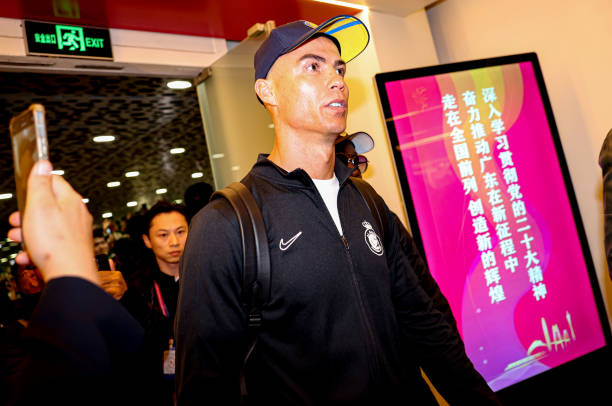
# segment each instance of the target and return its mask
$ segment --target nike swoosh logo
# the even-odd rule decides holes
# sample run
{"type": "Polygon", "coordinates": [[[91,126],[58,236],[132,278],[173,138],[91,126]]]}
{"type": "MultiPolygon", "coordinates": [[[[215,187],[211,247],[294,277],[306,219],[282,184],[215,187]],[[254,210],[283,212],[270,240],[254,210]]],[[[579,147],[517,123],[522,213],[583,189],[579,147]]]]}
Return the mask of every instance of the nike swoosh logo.
{"type": "Polygon", "coordinates": [[[303,231],[300,231],[290,239],[286,242],[281,238],[279,245],[280,250],[285,251],[301,236],[302,232],[303,231]]]}

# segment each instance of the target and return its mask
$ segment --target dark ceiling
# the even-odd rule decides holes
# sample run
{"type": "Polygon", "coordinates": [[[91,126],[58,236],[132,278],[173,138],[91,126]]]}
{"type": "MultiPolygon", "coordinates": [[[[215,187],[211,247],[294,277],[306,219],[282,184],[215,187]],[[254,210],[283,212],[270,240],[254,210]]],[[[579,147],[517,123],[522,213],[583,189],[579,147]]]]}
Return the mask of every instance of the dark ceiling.
{"type": "MultiPolygon", "coordinates": [[[[168,88],[164,79],[133,77],[104,77],[80,75],[61,75],[0,72],[0,126],[5,129],[0,141],[0,193],[15,193],[10,137],[8,129],[10,118],[35,102],[43,104],[46,110],[50,158],[55,168],[65,170],[64,176],[82,196],[89,198],[88,206],[97,224],[102,220],[101,213],[111,211],[115,220],[136,210],[145,202],[149,207],[160,198],[171,200],[182,199],[186,188],[197,181],[205,181],[213,185],[212,175],[196,93],[193,87],[185,90],[173,90],[168,88]],[[117,138],[114,142],[98,144],[92,141],[93,136],[113,133],[117,138]],[[126,171],[140,171],[140,176],[133,178],[125,178],[126,171]],[[183,154],[169,154],[170,148],[186,148],[183,154]],[[121,181],[121,186],[113,188],[106,187],[109,181],[121,181]],[[199,179],[190,178],[193,172],[203,172],[203,177],[199,179]],[[155,193],[157,188],[165,188],[169,191],[162,196],[155,193]],[[138,206],[129,209],[126,205],[130,201],[138,201],[138,206]]],[[[0,200],[0,228],[6,229],[8,215],[16,209],[16,199],[0,200]]]]}
{"type": "Polygon", "coordinates": [[[311,0],[266,0],[260,1],[240,0],[60,0],[2,0],[0,16],[9,18],[30,19],[105,27],[223,38],[230,40],[239,41],[245,38],[248,28],[257,23],[264,23],[269,20],[275,20],[276,26],[300,19],[305,19],[318,24],[333,16],[340,14],[355,14],[361,10],[352,8],[322,3],[311,0]]]}

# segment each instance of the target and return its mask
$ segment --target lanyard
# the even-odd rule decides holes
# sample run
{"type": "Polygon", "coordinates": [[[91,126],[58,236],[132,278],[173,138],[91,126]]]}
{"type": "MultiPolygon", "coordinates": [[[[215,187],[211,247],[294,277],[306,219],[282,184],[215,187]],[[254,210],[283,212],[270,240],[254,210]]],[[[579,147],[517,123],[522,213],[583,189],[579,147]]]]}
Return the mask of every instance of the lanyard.
{"type": "Polygon", "coordinates": [[[154,286],[159,304],[163,314],[165,317],[169,317],[168,311],[165,303],[162,296],[160,288],[156,281],[154,281],[154,286]]]}

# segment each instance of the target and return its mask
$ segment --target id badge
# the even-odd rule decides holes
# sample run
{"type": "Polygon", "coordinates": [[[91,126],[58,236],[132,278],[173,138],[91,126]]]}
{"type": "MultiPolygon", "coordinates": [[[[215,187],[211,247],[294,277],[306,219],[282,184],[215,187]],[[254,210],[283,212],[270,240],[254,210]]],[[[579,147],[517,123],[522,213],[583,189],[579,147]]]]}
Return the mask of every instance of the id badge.
{"type": "Polygon", "coordinates": [[[163,371],[164,375],[168,376],[169,375],[173,376],[175,373],[175,348],[173,347],[165,351],[164,350],[163,371]]]}

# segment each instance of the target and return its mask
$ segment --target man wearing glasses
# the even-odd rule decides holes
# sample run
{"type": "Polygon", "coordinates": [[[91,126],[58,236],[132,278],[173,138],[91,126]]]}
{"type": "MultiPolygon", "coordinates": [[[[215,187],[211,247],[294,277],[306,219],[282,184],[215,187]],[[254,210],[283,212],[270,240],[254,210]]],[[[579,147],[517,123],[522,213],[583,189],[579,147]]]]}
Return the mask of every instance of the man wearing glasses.
{"type": "Polygon", "coordinates": [[[370,135],[364,132],[357,132],[352,134],[338,137],[335,146],[336,157],[345,165],[354,170],[351,176],[361,178],[363,173],[368,169],[368,160],[363,154],[369,151],[373,148],[374,144],[373,140],[370,135]]]}
{"type": "Polygon", "coordinates": [[[263,214],[270,250],[271,279],[270,296],[262,308],[262,320],[255,344],[248,356],[249,343],[242,289],[242,250],[237,219],[229,203],[222,199],[213,200],[193,218],[180,269],[180,290],[176,324],[177,340],[176,380],[179,404],[239,404],[243,376],[250,403],[257,404],[284,404],[307,405],[438,404],[420,377],[420,364],[445,398],[454,404],[500,404],[467,357],[461,341],[421,288],[414,274],[405,271],[410,265],[400,246],[398,229],[389,220],[389,237],[383,244],[373,216],[349,177],[353,171],[336,158],[334,148],[336,138],[345,131],[349,91],[344,79],[346,63],[359,54],[368,43],[369,33],[361,21],[351,16],[337,16],[318,26],[301,20],[274,29],[255,54],[255,93],[272,117],[276,139],[270,155],[262,155],[242,183],[251,191],[263,214]]]}

